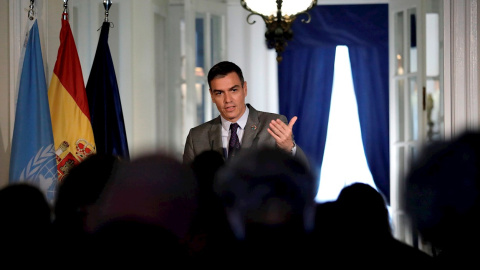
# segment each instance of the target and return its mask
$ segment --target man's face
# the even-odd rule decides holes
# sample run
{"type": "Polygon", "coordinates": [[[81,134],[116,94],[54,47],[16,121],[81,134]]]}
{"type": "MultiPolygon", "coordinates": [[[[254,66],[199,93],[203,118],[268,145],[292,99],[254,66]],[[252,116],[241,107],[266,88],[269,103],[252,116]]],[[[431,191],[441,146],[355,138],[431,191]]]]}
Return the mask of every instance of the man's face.
{"type": "Polygon", "coordinates": [[[231,122],[236,122],[242,116],[246,109],[245,98],[247,95],[247,85],[246,81],[242,87],[241,82],[238,76],[235,72],[231,72],[224,77],[218,78],[213,79],[210,83],[211,87],[210,92],[212,100],[216,105],[218,110],[223,118],[231,122]]]}

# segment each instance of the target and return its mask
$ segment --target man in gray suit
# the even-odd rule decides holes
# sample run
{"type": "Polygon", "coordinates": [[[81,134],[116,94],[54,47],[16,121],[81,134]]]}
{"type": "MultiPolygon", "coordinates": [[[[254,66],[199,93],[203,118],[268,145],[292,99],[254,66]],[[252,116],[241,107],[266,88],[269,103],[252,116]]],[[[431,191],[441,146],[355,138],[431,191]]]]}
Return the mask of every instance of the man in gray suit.
{"type": "Polygon", "coordinates": [[[258,111],[249,104],[244,103],[247,95],[247,83],[244,79],[241,69],[234,63],[227,61],[223,61],[218,63],[211,68],[208,74],[209,89],[212,100],[216,105],[219,112],[220,116],[216,118],[191,129],[187,137],[183,157],[183,164],[190,164],[196,156],[205,151],[215,151],[221,153],[226,160],[229,155],[228,145],[231,136],[230,131],[230,125],[234,123],[238,124],[237,134],[241,145],[241,149],[272,148],[276,147],[290,153],[308,166],[308,159],[300,147],[295,144],[293,135],[292,128],[297,119],[296,115],[287,123],[287,118],[283,115],[258,111]]]}

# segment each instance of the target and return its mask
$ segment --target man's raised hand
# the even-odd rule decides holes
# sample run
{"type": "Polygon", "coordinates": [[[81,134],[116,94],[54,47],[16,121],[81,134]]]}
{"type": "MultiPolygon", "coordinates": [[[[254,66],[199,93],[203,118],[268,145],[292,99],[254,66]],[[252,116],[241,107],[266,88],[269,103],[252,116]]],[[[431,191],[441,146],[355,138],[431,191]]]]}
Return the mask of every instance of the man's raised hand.
{"type": "Polygon", "coordinates": [[[293,116],[288,125],[279,119],[272,120],[269,126],[268,131],[275,140],[279,148],[283,149],[289,153],[294,146],[293,139],[293,134],[292,130],[293,126],[297,120],[297,116],[293,116]]]}

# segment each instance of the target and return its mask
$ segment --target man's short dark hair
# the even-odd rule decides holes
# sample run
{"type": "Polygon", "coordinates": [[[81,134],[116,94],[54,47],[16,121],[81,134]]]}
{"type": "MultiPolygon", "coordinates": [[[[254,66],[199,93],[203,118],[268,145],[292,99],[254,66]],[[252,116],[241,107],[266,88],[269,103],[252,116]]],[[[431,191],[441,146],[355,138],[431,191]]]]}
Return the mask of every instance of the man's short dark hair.
{"type": "Polygon", "coordinates": [[[227,61],[223,61],[214,65],[209,71],[208,76],[208,80],[209,88],[211,88],[210,84],[213,79],[217,78],[221,78],[232,72],[235,72],[238,76],[243,87],[244,81],[244,79],[243,74],[241,68],[234,63],[232,62],[227,61]]]}

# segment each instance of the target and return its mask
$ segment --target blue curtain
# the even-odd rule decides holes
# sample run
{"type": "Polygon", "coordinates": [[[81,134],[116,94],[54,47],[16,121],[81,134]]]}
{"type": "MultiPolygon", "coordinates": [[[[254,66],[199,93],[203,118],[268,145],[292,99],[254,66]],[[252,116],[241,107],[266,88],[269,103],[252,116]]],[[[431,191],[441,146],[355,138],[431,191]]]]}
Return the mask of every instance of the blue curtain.
{"type": "Polygon", "coordinates": [[[279,63],[279,112],[290,118],[296,115],[298,119],[294,127],[295,140],[302,147],[309,158],[313,169],[320,175],[326,139],[333,81],[335,49],[339,44],[348,46],[358,110],[363,142],[368,165],[376,185],[389,202],[389,102],[388,41],[388,4],[367,4],[363,5],[334,5],[316,6],[310,11],[311,21],[307,24],[301,22],[305,17],[299,16],[292,26],[293,40],[289,41],[283,56],[283,61],[279,63]]]}

